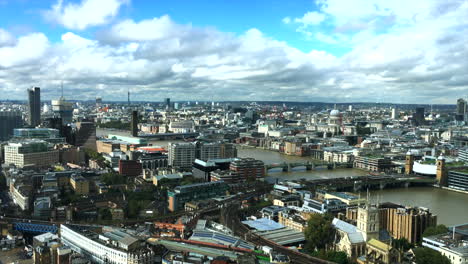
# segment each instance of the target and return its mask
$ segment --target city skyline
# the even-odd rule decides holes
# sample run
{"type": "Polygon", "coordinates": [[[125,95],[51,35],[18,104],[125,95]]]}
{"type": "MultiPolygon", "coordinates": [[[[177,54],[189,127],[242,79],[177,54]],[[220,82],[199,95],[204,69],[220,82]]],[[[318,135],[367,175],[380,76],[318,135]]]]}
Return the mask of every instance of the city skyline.
{"type": "Polygon", "coordinates": [[[181,4],[110,0],[103,1],[83,0],[79,1],[43,1],[36,3],[25,1],[1,1],[0,22],[0,99],[19,100],[24,99],[24,90],[31,86],[40,86],[44,101],[60,97],[62,81],[64,86],[64,96],[68,99],[91,100],[98,96],[114,101],[125,101],[128,89],[132,94],[132,101],[159,101],[167,97],[183,101],[224,101],[228,98],[233,101],[369,102],[444,104],[452,104],[459,98],[467,98],[468,80],[464,71],[468,49],[465,44],[468,21],[468,1],[413,1],[409,3],[370,1],[346,1],[347,5],[330,0],[308,1],[289,3],[258,1],[254,3],[239,1],[235,5],[222,3],[212,4],[205,1],[181,4]]]}

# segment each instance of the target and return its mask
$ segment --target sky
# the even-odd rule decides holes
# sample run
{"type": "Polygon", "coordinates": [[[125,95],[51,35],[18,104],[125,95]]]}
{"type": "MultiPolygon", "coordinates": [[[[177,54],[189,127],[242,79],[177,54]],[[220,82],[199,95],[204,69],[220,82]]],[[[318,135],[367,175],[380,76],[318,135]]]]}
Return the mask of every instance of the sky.
{"type": "Polygon", "coordinates": [[[296,0],[292,1],[276,0],[197,1],[175,0],[0,0],[0,99],[26,99],[26,89],[32,86],[40,86],[43,101],[60,97],[62,82],[65,98],[75,100],[91,100],[99,96],[105,101],[125,101],[129,90],[134,101],[161,101],[168,96],[172,100],[224,101],[228,100],[326,102],[373,102],[439,104],[454,104],[457,98],[468,96],[468,0],[296,0]]]}

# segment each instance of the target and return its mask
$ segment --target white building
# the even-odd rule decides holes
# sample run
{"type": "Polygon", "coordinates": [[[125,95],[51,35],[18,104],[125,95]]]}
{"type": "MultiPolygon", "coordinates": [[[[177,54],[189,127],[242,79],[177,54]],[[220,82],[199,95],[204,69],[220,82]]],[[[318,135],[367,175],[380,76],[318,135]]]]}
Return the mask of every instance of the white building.
{"type": "Polygon", "coordinates": [[[51,144],[41,140],[29,140],[16,143],[11,142],[5,146],[5,164],[9,165],[12,164],[20,168],[27,166],[44,167],[48,167],[55,164],[59,162],[59,151],[53,149],[51,144]]]}
{"type": "Polygon", "coordinates": [[[68,246],[74,251],[79,253],[89,259],[94,263],[130,264],[145,264],[154,263],[155,259],[154,252],[151,250],[140,246],[139,240],[120,230],[110,230],[101,234],[96,233],[77,226],[69,226],[61,224],[60,233],[62,243],[68,246]]]}
{"type": "Polygon", "coordinates": [[[449,228],[452,231],[447,233],[428,237],[423,237],[423,241],[422,245],[437,251],[448,258],[449,258],[452,264],[468,264],[468,233],[466,230],[468,224],[463,224],[465,225],[461,225],[449,228]]]}
{"type": "Polygon", "coordinates": [[[169,166],[175,167],[190,168],[196,157],[196,145],[192,143],[169,143],[168,148],[168,162],[169,166]]]}

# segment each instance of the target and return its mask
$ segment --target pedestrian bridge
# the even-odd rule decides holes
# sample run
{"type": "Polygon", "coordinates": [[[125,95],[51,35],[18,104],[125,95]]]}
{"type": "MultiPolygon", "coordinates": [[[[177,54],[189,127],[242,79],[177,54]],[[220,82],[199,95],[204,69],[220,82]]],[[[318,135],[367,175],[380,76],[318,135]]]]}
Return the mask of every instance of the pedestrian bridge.
{"type": "Polygon", "coordinates": [[[265,174],[266,172],[267,174],[270,169],[278,168],[282,168],[282,172],[287,172],[292,171],[293,168],[300,167],[305,167],[306,170],[312,170],[318,168],[326,168],[328,169],[352,167],[352,164],[348,163],[324,162],[326,161],[307,161],[305,162],[283,163],[279,163],[269,164],[265,165],[265,174]]]}

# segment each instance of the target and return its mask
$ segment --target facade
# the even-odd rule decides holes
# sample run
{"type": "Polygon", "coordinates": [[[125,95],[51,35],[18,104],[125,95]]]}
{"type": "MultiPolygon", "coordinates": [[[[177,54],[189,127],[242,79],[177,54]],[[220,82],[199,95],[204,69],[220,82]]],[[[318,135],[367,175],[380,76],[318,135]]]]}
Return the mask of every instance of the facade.
{"type": "MultiPolygon", "coordinates": [[[[376,239],[372,239],[367,242],[366,252],[365,257],[365,264],[397,264],[401,263],[400,258],[400,254],[398,250],[376,239]]],[[[362,263],[359,260],[358,263],[362,263]]]]}
{"type": "Polygon", "coordinates": [[[198,142],[194,143],[170,143],[168,146],[168,165],[177,168],[188,169],[192,167],[193,162],[197,159],[204,161],[219,159],[230,158],[237,156],[237,152],[234,145],[229,143],[215,142],[210,143],[204,142],[198,142]]]}
{"type": "MultiPolygon", "coordinates": [[[[411,243],[419,243],[422,239],[422,235],[426,228],[431,226],[435,226],[437,222],[437,216],[431,214],[427,208],[411,207],[405,207],[394,204],[380,204],[378,210],[378,224],[379,230],[386,230],[390,235],[396,239],[406,238],[411,243]]],[[[346,212],[346,219],[353,221],[358,221],[360,217],[358,208],[348,208],[346,212]]]]}
{"type": "Polygon", "coordinates": [[[31,199],[32,187],[31,185],[25,185],[21,183],[11,183],[10,186],[10,194],[12,198],[14,203],[19,206],[22,210],[29,210],[30,208],[31,199]]]}
{"type": "Polygon", "coordinates": [[[89,182],[87,179],[80,175],[73,174],[70,178],[70,184],[72,188],[75,192],[76,194],[85,195],[89,194],[89,182]]]}
{"type": "Polygon", "coordinates": [[[170,191],[167,192],[168,198],[168,207],[170,211],[176,211],[184,208],[185,203],[191,201],[203,200],[206,199],[225,195],[228,188],[227,184],[222,181],[218,181],[216,182],[198,183],[189,185],[179,186],[170,191]]]}
{"type": "Polygon", "coordinates": [[[219,143],[200,143],[197,147],[197,152],[196,157],[201,160],[206,161],[208,160],[220,158],[221,156],[220,154],[221,148],[219,143]]]}
{"type": "Polygon", "coordinates": [[[191,168],[194,161],[196,157],[196,148],[195,144],[191,143],[169,143],[168,148],[168,162],[169,166],[175,167],[186,168],[191,168]]]}
{"type": "Polygon", "coordinates": [[[138,137],[138,111],[134,111],[136,110],[132,111],[131,122],[131,133],[133,137],[138,137]]]}
{"type": "Polygon", "coordinates": [[[466,149],[460,149],[458,152],[458,156],[459,160],[466,162],[468,162],[468,148],[464,148],[466,149]]]}
{"type": "Polygon", "coordinates": [[[466,245],[468,240],[468,232],[465,231],[468,229],[468,224],[456,225],[458,226],[449,227],[449,232],[447,233],[432,236],[423,238],[422,245],[437,251],[450,260],[452,264],[468,264],[468,249],[466,245]]]}
{"type": "Polygon", "coordinates": [[[436,162],[436,167],[437,165],[436,172],[436,177],[437,181],[440,186],[447,186],[448,171],[447,171],[445,158],[443,156],[439,156],[436,162]]]}
{"type": "Polygon", "coordinates": [[[12,111],[0,111],[0,141],[6,141],[10,139],[14,132],[14,129],[19,128],[23,126],[22,116],[20,112],[12,111]]]}
{"type": "Polygon", "coordinates": [[[457,190],[468,191],[468,168],[464,168],[466,169],[459,169],[449,170],[448,173],[448,187],[457,190]]]}
{"type": "Polygon", "coordinates": [[[62,125],[66,125],[72,123],[73,119],[73,103],[66,101],[64,97],[63,96],[56,100],[52,100],[52,110],[54,114],[56,117],[60,117],[62,121],[62,125]]]}
{"type": "Polygon", "coordinates": [[[233,159],[216,159],[205,161],[197,159],[196,159],[193,164],[192,169],[192,173],[195,178],[199,178],[204,180],[205,181],[210,181],[211,179],[211,173],[218,170],[224,171],[229,169],[230,164],[232,160],[233,159]]]}
{"type": "Polygon", "coordinates": [[[420,126],[425,124],[425,109],[422,107],[418,107],[415,109],[415,113],[413,114],[413,118],[415,125],[420,126]]]}
{"type": "Polygon", "coordinates": [[[413,173],[414,157],[411,153],[412,152],[408,152],[406,155],[405,162],[405,174],[407,174],[408,175],[413,173]]]}
{"type": "Polygon", "coordinates": [[[28,117],[28,124],[33,127],[38,126],[41,122],[41,105],[40,92],[40,88],[38,87],[33,87],[30,89],[28,89],[28,104],[29,108],[28,117]]]}
{"type": "Polygon", "coordinates": [[[245,179],[246,181],[251,180],[257,180],[262,179],[265,175],[265,169],[263,161],[250,158],[241,158],[233,161],[230,165],[230,171],[237,175],[238,178],[245,179]]]}
{"type": "Polygon", "coordinates": [[[19,143],[15,143],[11,142],[5,146],[5,164],[12,164],[19,168],[22,168],[26,166],[41,167],[48,167],[55,164],[59,162],[59,150],[54,150],[50,144],[44,141],[36,140],[31,140],[29,141],[24,141],[19,143]]]}
{"type": "Polygon", "coordinates": [[[129,160],[121,160],[123,159],[119,160],[119,174],[121,174],[125,176],[135,177],[141,175],[142,173],[142,164],[137,161],[129,160]]]}
{"type": "Polygon", "coordinates": [[[139,240],[119,230],[114,230],[99,234],[77,226],[66,225],[62,224],[60,227],[60,234],[62,243],[70,247],[72,250],[81,254],[94,263],[98,263],[102,264],[106,263],[121,264],[145,264],[154,263],[155,259],[154,251],[140,246],[139,240]]]}
{"type": "Polygon", "coordinates": [[[366,253],[366,242],[361,231],[355,226],[351,224],[341,220],[335,217],[332,222],[332,223],[336,230],[337,236],[337,241],[335,244],[335,249],[338,251],[342,251],[346,253],[351,259],[355,259],[366,253]]]}
{"type": "Polygon", "coordinates": [[[461,98],[460,97],[457,101],[457,106],[456,113],[458,117],[459,115],[461,119],[464,120],[465,116],[466,113],[468,112],[467,101],[461,98]]]}
{"type": "Polygon", "coordinates": [[[337,213],[341,211],[345,211],[348,206],[347,204],[340,200],[331,198],[331,199],[318,200],[316,199],[304,199],[304,204],[302,205],[302,209],[306,211],[323,214],[326,213],[337,213]]]}
{"type": "Polygon", "coordinates": [[[52,202],[50,198],[51,197],[38,197],[34,202],[34,209],[33,216],[39,218],[43,219],[47,219],[51,216],[52,202]]]}
{"type": "Polygon", "coordinates": [[[13,134],[14,139],[17,140],[34,139],[38,139],[46,141],[52,143],[65,143],[65,138],[61,137],[60,136],[60,132],[58,129],[48,128],[17,128],[19,129],[14,129],[13,134]]]}
{"type": "Polygon", "coordinates": [[[75,140],[74,145],[82,147],[88,149],[95,150],[97,149],[96,140],[96,128],[94,122],[83,121],[82,122],[78,122],[77,121],[74,135],[75,133],[75,140]]]}
{"type": "Polygon", "coordinates": [[[280,211],[278,214],[278,222],[284,226],[288,227],[301,232],[304,232],[307,227],[307,220],[303,218],[299,215],[293,210],[286,210],[284,211],[280,211]]]}
{"type": "Polygon", "coordinates": [[[362,156],[361,156],[356,156],[355,159],[354,164],[356,168],[358,168],[370,171],[377,172],[382,172],[387,170],[391,168],[392,164],[391,165],[391,160],[385,157],[362,156]]]}

